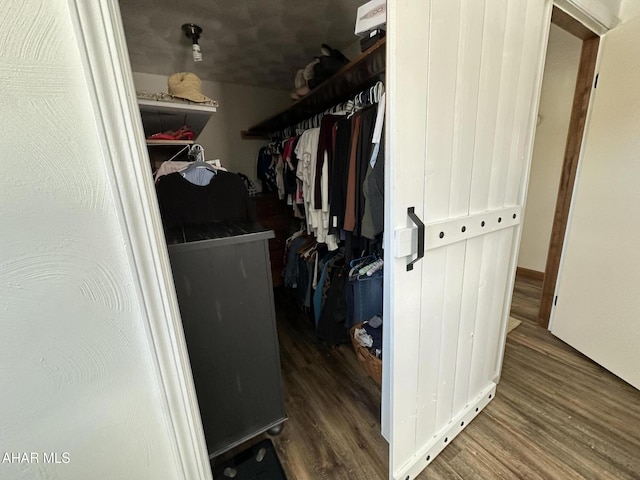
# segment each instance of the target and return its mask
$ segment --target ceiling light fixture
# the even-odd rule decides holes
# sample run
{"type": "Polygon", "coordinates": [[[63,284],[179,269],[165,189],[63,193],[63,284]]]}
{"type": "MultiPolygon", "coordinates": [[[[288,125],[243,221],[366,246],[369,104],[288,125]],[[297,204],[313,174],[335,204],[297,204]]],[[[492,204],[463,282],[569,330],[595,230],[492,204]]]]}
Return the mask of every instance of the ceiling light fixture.
{"type": "Polygon", "coordinates": [[[197,25],[193,24],[183,24],[181,28],[185,33],[186,37],[192,40],[193,58],[194,62],[198,62],[202,61],[202,55],[198,41],[199,37],[202,32],[202,28],[197,25]]]}

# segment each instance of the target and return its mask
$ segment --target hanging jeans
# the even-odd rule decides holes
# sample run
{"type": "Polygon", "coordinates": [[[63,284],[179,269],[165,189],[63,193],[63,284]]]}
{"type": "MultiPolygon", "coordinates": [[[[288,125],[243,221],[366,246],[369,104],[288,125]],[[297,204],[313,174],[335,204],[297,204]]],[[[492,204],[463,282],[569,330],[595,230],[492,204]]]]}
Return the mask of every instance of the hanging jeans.
{"type": "Polygon", "coordinates": [[[347,303],[348,309],[347,322],[346,326],[349,328],[358,323],[370,320],[373,316],[377,315],[382,316],[383,302],[383,270],[378,270],[370,276],[362,275],[355,279],[349,281],[347,287],[347,303]]]}

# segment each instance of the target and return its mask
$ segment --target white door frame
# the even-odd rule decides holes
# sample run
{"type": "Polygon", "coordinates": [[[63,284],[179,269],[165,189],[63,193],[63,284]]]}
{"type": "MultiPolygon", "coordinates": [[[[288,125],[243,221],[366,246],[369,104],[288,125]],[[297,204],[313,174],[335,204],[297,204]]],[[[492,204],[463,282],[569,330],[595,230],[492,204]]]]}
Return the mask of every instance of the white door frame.
{"type": "Polygon", "coordinates": [[[177,468],[184,480],[204,480],[212,478],[205,440],[172,276],[140,117],[119,6],[117,0],[68,0],[69,7],[80,52],[103,155],[108,160],[105,164],[122,228],[137,295],[141,300],[141,308],[163,399],[168,432],[174,451],[177,468]]]}
{"type": "Polygon", "coordinates": [[[620,21],[617,16],[618,12],[612,12],[609,7],[601,0],[554,0],[553,4],[583,24],[592,31],[599,35],[603,35],[608,31],[618,25],[620,21]]]}
{"type": "MultiPolygon", "coordinates": [[[[153,351],[158,380],[164,393],[164,405],[170,422],[167,426],[183,479],[208,479],[212,477],[175,291],[153,183],[149,170],[149,160],[138,110],[130,63],[117,0],[68,0],[76,37],[80,50],[102,148],[108,161],[106,165],[123,230],[137,293],[142,301],[145,325],[153,351]]],[[[555,0],[556,4],[600,34],[617,25],[617,19],[600,0],[555,0]]],[[[397,249],[392,235],[387,235],[384,243],[388,253],[397,249]]],[[[384,371],[383,392],[387,391],[392,380],[388,369],[384,371]]],[[[388,404],[383,411],[383,428],[387,422],[390,412],[388,404]]],[[[391,123],[388,129],[388,144],[394,142],[391,123]]],[[[390,338],[385,338],[387,349],[393,348],[390,338]]],[[[384,295],[387,300],[393,292],[386,290],[384,295]]],[[[398,54],[389,47],[388,56],[398,54]]],[[[388,425],[383,430],[389,439],[388,425]]],[[[400,0],[388,0],[393,4],[400,0]]],[[[390,38],[396,33],[389,31],[390,38]]]]}

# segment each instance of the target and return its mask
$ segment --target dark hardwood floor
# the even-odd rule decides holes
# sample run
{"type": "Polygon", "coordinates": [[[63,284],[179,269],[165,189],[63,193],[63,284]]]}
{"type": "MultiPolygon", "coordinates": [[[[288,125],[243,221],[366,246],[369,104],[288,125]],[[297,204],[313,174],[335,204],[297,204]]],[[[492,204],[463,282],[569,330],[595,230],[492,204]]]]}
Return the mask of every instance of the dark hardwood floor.
{"type": "Polygon", "coordinates": [[[542,291],[542,280],[534,279],[524,276],[517,275],[514,287],[511,308],[511,316],[522,321],[529,322],[536,326],[542,291]]]}
{"type": "MultiPolygon", "coordinates": [[[[417,479],[438,479],[640,479],[640,392],[580,354],[535,324],[541,284],[521,278],[516,281],[512,315],[524,322],[508,335],[502,376],[495,399],[438,457],[417,479]]],[[[286,406],[289,417],[282,434],[272,438],[289,479],[388,479],[387,443],[380,435],[379,415],[381,400],[380,388],[366,375],[357,362],[350,345],[329,348],[317,342],[309,319],[290,303],[282,290],[277,290],[276,300],[286,406]]]]}

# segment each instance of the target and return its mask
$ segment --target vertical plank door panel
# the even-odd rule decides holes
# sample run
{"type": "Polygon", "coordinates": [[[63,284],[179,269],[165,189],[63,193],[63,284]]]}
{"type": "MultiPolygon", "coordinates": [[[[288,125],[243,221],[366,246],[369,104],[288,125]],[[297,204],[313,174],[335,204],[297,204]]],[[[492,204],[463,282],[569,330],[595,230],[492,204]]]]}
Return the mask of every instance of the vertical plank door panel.
{"type": "Polygon", "coordinates": [[[390,442],[390,479],[412,480],[493,398],[503,354],[509,286],[512,282],[519,235],[521,206],[530,159],[535,114],[539,97],[546,30],[552,5],[551,0],[532,2],[525,0],[433,0],[426,2],[402,0],[388,2],[388,145],[385,251],[400,258],[388,259],[385,270],[385,354],[383,358],[383,430],[390,442]],[[416,249],[419,235],[406,214],[409,206],[425,221],[425,257],[408,271],[406,266],[416,255],[404,256],[411,248],[393,248],[402,240],[416,249]]]}
{"type": "MultiPolygon", "coordinates": [[[[385,253],[395,252],[394,231],[413,225],[407,217],[407,208],[413,206],[420,217],[424,215],[424,202],[423,198],[425,169],[424,155],[426,142],[427,74],[430,2],[415,2],[411,0],[399,0],[389,9],[388,28],[404,34],[388,36],[387,45],[387,155],[385,166],[386,184],[385,222],[385,253]],[[403,93],[411,92],[411,95],[401,94],[399,90],[393,88],[394,79],[402,79],[403,93]],[[414,24],[417,28],[404,28],[408,24],[414,24]]],[[[386,258],[385,263],[384,290],[384,318],[398,321],[385,321],[383,327],[384,351],[392,353],[383,357],[383,390],[382,429],[390,443],[390,457],[395,465],[407,464],[415,452],[415,418],[417,407],[417,386],[421,305],[420,295],[423,264],[419,261],[413,271],[406,271],[407,258],[386,258]]]]}
{"type": "MultiPolygon", "coordinates": [[[[424,193],[425,203],[425,222],[431,222],[448,218],[450,193],[455,187],[451,177],[454,124],[460,9],[459,1],[447,2],[433,2],[430,13],[430,27],[427,94],[427,139],[425,157],[439,158],[439,162],[426,162],[424,193]]],[[[447,277],[447,248],[441,248],[426,252],[428,259],[423,270],[422,291],[423,305],[420,336],[418,391],[418,407],[416,421],[416,444],[422,445],[430,441],[436,428],[441,353],[446,347],[441,343],[447,328],[445,317],[445,297],[447,277]],[[433,275],[427,272],[438,273],[433,275]]]]}
{"type": "MultiPolygon", "coordinates": [[[[457,172],[458,188],[451,191],[450,217],[458,217],[468,214],[472,176],[473,160],[476,138],[476,122],[480,91],[480,77],[485,1],[463,0],[461,7],[462,22],[458,72],[456,92],[456,114],[455,119],[457,134],[454,140],[453,173],[457,172]]],[[[461,302],[458,335],[458,343],[456,348],[455,373],[453,384],[454,394],[452,401],[452,412],[461,411],[467,404],[471,359],[475,321],[475,314],[480,271],[474,263],[465,242],[465,262],[462,268],[461,302]]],[[[467,224],[462,226],[466,231],[473,226],[467,224]]]]}

